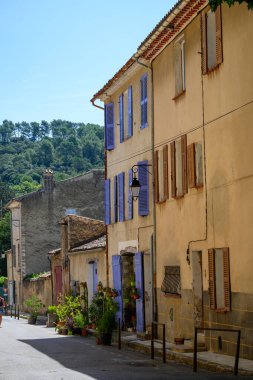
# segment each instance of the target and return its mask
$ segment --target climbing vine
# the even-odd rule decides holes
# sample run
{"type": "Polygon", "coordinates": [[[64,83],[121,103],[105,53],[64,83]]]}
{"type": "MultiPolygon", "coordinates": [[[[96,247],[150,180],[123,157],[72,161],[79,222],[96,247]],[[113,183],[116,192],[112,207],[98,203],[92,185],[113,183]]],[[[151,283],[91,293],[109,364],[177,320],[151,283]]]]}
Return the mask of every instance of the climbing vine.
{"type": "Polygon", "coordinates": [[[249,10],[253,10],[253,0],[209,0],[209,4],[213,12],[214,11],[215,11],[219,5],[221,5],[222,2],[227,3],[229,6],[230,7],[236,3],[240,3],[239,4],[246,2],[249,10]]]}

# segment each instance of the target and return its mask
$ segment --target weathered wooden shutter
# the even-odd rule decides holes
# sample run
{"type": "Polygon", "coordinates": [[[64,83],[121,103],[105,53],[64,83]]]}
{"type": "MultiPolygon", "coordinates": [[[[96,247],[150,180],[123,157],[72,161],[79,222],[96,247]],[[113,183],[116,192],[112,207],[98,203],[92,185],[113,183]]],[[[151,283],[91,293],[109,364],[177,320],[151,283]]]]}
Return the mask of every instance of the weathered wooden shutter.
{"type": "Polygon", "coordinates": [[[111,223],[111,210],[110,197],[110,179],[106,179],[104,182],[104,197],[105,215],[105,224],[108,225],[111,223]]]}
{"type": "Polygon", "coordinates": [[[201,18],[201,33],[202,55],[202,74],[204,75],[206,74],[208,70],[207,63],[207,22],[206,13],[202,13],[201,18]]]}
{"type": "Polygon", "coordinates": [[[189,145],[187,149],[187,153],[188,171],[188,180],[189,188],[194,188],[196,185],[196,180],[195,161],[195,144],[193,143],[189,145]]]}
{"type": "Polygon", "coordinates": [[[139,195],[138,204],[138,210],[139,216],[147,216],[149,213],[149,201],[148,180],[148,160],[144,160],[146,161],[138,162],[138,179],[140,183],[141,186],[139,195]]]}
{"type": "Polygon", "coordinates": [[[121,257],[120,255],[113,255],[112,258],[112,262],[113,282],[113,286],[117,291],[118,295],[115,299],[118,305],[118,310],[116,314],[117,321],[120,317],[121,323],[122,326],[122,284],[121,257]]]}
{"type": "Polygon", "coordinates": [[[114,143],[114,103],[110,103],[105,106],[105,139],[106,149],[109,150],[113,150],[115,146],[114,143]]]}
{"type": "Polygon", "coordinates": [[[147,74],[144,74],[141,79],[141,129],[146,128],[147,126],[147,109],[148,103],[147,84],[147,74]]]}
{"type": "Polygon", "coordinates": [[[209,249],[208,251],[208,255],[209,275],[209,291],[210,305],[210,309],[215,310],[216,308],[216,289],[215,270],[215,250],[213,249],[209,249]]]}
{"type": "Polygon", "coordinates": [[[133,177],[133,172],[131,168],[129,171],[129,181],[128,198],[128,220],[133,219],[133,200],[131,191],[131,187],[130,187],[132,183],[133,177]]]}
{"type": "Polygon", "coordinates": [[[230,311],[231,309],[231,296],[230,277],[230,269],[229,254],[229,250],[226,246],[224,249],[223,247],[223,261],[224,281],[224,299],[225,311],[230,311]]]}
{"type": "Polygon", "coordinates": [[[170,145],[171,164],[171,196],[175,198],[176,196],[176,168],[175,151],[175,141],[173,141],[170,145]]]}
{"type": "Polygon", "coordinates": [[[125,220],[125,181],[125,173],[123,172],[118,175],[118,193],[119,211],[119,221],[122,222],[125,220]]]}
{"type": "Polygon", "coordinates": [[[169,198],[169,191],[168,174],[168,145],[165,145],[163,148],[163,168],[164,186],[164,198],[165,200],[169,198]]]}
{"type": "Polygon", "coordinates": [[[117,176],[114,176],[114,222],[115,224],[118,220],[118,180],[117,176]]]}
{"type": "Polygon", "coordinates": [[[145,311],[144,304],[145,301],[144,296],[145,295],[144,288],[144,277],[143,258],[143,254],[141,253],[136,253],[134,257],[135,282],[136,284],[137,291],[140,297],[140,298],[136,300],[136,327],[137,333],[140,332],[144,332],[145,330],[145,314],[144,309],[145,311]]]}
{"type": "Polygon", "coordinates": [[[188,190],[187,171],[187,135],[183,135],[181,138],[181,145],[182,163],[182,188],[183,194],[186,194],[188,190]]]}
{"type": "Polygon", "coordinates": [[[124,140],[124,103],[123,94],[121,94],[119,98],[119,118],[120,136],[120,142],[121,144],[124,140]]]}
{"type": "Polygon", "coordinates": [[[131,85],[128,89],[128,135],[129,137],[133,135],[133,106],[132,91],[132,87],[131,85]]]}
{"type": "Polygon", "coordinates": [[[216,64],[218,65],[222,63],[223,59],[222,37],[222,27],[221,10],[221,6],[218,6],[215,12],[216,28],[216,64]]]}
{"type": "Polygon", "coordinates": [[[159,162],[159,151],[155,151],[154,156],[154,176],[155,194],[155,202],[159,203],[159,172],[158,168],[159,162]]]}

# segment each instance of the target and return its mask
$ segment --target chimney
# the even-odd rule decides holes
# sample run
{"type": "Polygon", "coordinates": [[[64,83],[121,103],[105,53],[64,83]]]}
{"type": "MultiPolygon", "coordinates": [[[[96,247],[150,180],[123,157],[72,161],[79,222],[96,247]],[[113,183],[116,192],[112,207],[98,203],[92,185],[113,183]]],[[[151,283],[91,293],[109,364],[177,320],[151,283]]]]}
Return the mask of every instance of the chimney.
{"type": "Polygon", "coordinates": [[[53,170],[51,169],[46,169],[43,173],[44,189],[44,190],[48,192],[53,190],[54,185],[53,170]]]}

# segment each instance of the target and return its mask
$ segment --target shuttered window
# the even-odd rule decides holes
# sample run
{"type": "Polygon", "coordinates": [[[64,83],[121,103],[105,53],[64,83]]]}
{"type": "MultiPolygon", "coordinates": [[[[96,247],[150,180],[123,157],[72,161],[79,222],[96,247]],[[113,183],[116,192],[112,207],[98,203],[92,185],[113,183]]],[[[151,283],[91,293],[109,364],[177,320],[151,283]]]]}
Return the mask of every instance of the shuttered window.
{"type": "Polygon", "coordinates": [[[202,73],[205,74],[215,68],[222,63],[223,59],[222,34],[221,8],[221,6],[218,6],[215,12],[209,11],[207,13],[203,13],[201,19],[202,43],[202,73]]]}
{"type": "Polygon", "coordinates": [[[138,162],[138,179],[139,181],[141,186],[138,201],[138,212],[139,216],[147,216],[149,213],[149,201],[148,180],[148,160],[144,160],[146,161],[138,162]]]}
{"type": "Polygon", "coordinates": [[[188,188],[187,181],[187,136],[183,134],[182,138],[175,141],[170,144],[171,166],[171,191],[172,197],[177,198],[175,197],[180,197],[187,193],[188,188]]]}
{"type": "Polygon", "coordinates": [[[185,84],[185,41],[183,37],[182,37],[175,43],[174,50],[174,58],[175,78],[175,97],[179,95],[184,92],[186,87],[185,84]]]}
{"type": "Polygon", "coordinates": [[[188,146],[187,151],[187,168],[188,182],[189,188],[199,187],[203,186],[203,161],[202,148],[202,144],[200,143],[193,143],[188,146]]]}
{"type": "Polygon", "coordinates": [[[133,135],[133,111],[132,90],[132,86],[130,86],[127,91],[120,95],[119,100],[119,116],[120,138],[120,143],[121,143],[133,135]]]}
{"type": "Polygon", "coordinates": [[[169,198],[168,179],[168,147],[166,144],[162,149],[155,152],[154,164],[155,186],[155,201],[158,202],[162,202],[169,198]]]}
{"type": "Polygon", "coordinates": [[[131,168],[129,171],[129,178],[128,195],[128,218],[129,220],[133,219],[133,200],[131,191],[131,187],[130,187],[132,183],[133,177],[133,173],[131,168]]]}
{"type": "Polygon", "coordinates": [[[118,177],[116,176],[114,176],[114,189],[113,193],[114,201],[114,220],[113,220],[115,224],[118,220],[118,177]]]}
{"type": "Polygon", "coordinates": [[[107,150],[113,150],[115,146],[114,141],[114,104],[112,103],[105,105],[105,145],[107,150]]]}
{"type": "Polygon", "coordinates": [[[104,197],[105,215],[105,224],[108,225],[111,223],[111,208],[110,185],[110,179],[106,179],[104,182],[104,197]]]}
{"type": "Polygon", "coordinates": [[[209,280],[209,290],[210,304],[210,308],[219,312],[230,311],[231,309],[231,298],[230,275],[229,252],[227,247],[223,248],[215,249],[208,249],[209,280]]]}
{"type": "Polygon", "coordinates": [[[147,74],[144,74],[141,78],[140,82],[141,92],[141,129],[145,128],[147,127],[148,119],[148,78],[147,74]]]}
{"type": "Polygon", "coordinates": [[[123,172],[119,174],[118,175],[118,196],[119,214],[119,222],[123,222],[125,219],[125,180],[125,173],[123,172]]]}

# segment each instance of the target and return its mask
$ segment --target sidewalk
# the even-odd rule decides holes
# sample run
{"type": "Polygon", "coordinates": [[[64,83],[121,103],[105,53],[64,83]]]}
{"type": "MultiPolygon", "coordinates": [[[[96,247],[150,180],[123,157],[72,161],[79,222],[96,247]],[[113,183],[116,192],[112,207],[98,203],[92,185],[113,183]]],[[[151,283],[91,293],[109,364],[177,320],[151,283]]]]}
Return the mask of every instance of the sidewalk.
{"type": "MultiPolygon", "coordinates": [[[[210,351],[203,351],[197,353],[198,368],[204,368],[208,370],[220,372],[229,372],[233,375],[235,358],[231,356],[219,354],[214,353],[210,351]]],[[[193,352],[178,352],[181,348],[183,351],[183,346],[166,343],[166,361],[173,360],[182,363],[187,364],[192,366],[193,362],[193,352]]],[[[144,340],[137,339],[135,335],[123,335],[121,338],[122,342],[122,346],[126,346],[135,350],[151,354],[151,340],[144,340]]],[[[253,361],[245,359],[240,358],[238,372],[240,375],[244,375],[253,376],[253,361]]],[[[157,340],[156,340],[154,344],[155,350],[155,356],[160,356],[162,361],[162,342],[157,340]]]]}

